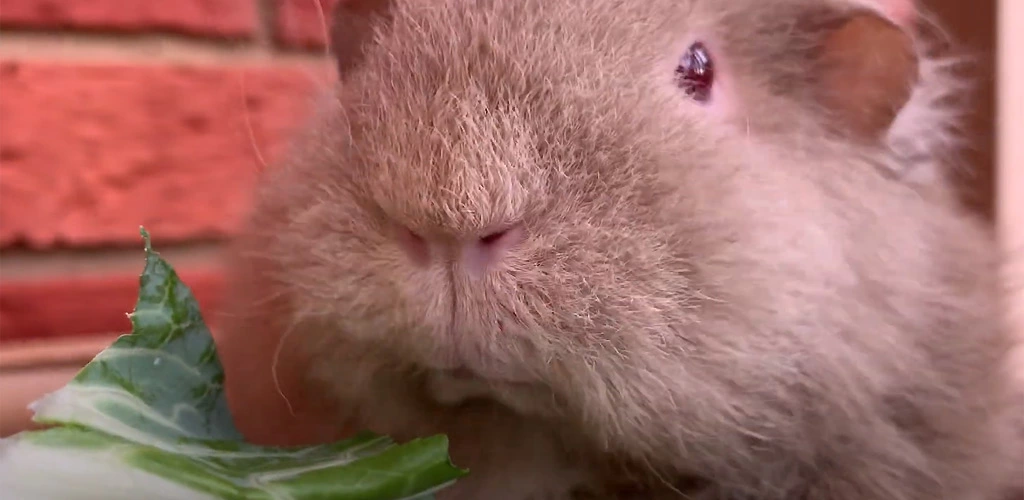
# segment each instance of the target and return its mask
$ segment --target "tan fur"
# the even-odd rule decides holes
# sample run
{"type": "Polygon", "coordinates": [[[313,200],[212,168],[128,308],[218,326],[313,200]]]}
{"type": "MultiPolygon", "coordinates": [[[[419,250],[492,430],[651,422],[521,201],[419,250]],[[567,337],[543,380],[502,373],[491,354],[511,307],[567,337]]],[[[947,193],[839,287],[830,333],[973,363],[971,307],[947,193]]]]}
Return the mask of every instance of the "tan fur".
{"type": "MultiPolygon", "coordinates": [[[[827,130],[836,116],[814,99],[823,84],[807,71],[819,33],[804,22],[817,16],[842,17],[860,0],[396,0],[385,20],[359,36],[358,61],[343,61],[342,82],[285,159],[263,182],[247,232],[239,240],[221,343],[275,342],[295,351],[296,386],[320,387],[338,429],[347,424],[406,438],[437,432],[450,434],[455,462],[472,470],[446,498],[508,499],[621,498],[682,498],[788,500],[994,500],[1024,469],[1014,422],[1019,401],[1005,369],[1012,338],[1001,328],[996,251],[987,228],[960,211],[942,176],[912,184],[907,169],[940,169],[941,157],[919,146],[946,143],[944,123],[925,126],[909,117],[945,118],[929,99],[951,82],[923,51],[918,84],[886,140],[868,146],[827,130]],[[471,239],[510,222],[522,222],[529,237],[483,279],[473,279],[449,261],[418,268],[399,250],[393,233],[399,225],[436,239],[471,239]],[[708,40],[719,67],[723,104],[709,107],[690,102],[673,84],[672,71],[683,50],[695,39],[708,40]],[[465,368],[476,375],[471,381],[448,375],[447,368],[465,368]]],[[[269,384],[266,373],[242,380],[231,367],[250,359],[265,367],[269,361],[237,351],[226,362],[238,424],[251,435],[283,414],[248,410],[241,391],[269,384]]]]}

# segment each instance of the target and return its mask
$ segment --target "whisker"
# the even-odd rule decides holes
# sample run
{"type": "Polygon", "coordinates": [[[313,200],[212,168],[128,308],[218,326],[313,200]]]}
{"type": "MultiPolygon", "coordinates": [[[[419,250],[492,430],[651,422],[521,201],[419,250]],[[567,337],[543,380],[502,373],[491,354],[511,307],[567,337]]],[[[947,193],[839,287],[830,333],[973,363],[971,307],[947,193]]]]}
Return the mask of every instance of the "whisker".
{"type": "Polygon", "coordinates": [[[299,324],[299,318],[297,315],[283,333],[277,344],[272,358],[271,369],[272,377],[274,384],[275,390],[285,403],[291,416],[296,415],[293,405],[283,390],[281,384],[279,376],[278,369],[281,354],[283,350],[285,343],[292,334],[296,331],[299,324]]]}
{"type": "Polygon", "coordinates": [[[240,77],[241,96],[246,131],[252,151],[255,155],[258,163],[257,167],[259,172],[265,171],[268,165],[256,141],[254,130],[252,122],[250,109],[248,103],[248,93],[246,87],[246,75],[243,71],[240,77]]]}

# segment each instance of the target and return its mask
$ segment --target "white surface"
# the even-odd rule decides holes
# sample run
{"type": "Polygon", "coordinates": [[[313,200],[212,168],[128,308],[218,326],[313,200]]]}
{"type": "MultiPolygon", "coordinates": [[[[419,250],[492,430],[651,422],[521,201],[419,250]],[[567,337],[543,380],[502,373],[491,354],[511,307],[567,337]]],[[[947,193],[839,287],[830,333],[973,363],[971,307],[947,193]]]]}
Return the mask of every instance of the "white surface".
{"type": "Polygon", "coordinates": [[[16,438],[0,439],[0,482],[3,486],[3,499],[11,500],[216,500],[216,498],[190,489],[173,482],[129,466],[122,462],[116,452],[106,450],[95,452],[38,446],[16,438]]]}

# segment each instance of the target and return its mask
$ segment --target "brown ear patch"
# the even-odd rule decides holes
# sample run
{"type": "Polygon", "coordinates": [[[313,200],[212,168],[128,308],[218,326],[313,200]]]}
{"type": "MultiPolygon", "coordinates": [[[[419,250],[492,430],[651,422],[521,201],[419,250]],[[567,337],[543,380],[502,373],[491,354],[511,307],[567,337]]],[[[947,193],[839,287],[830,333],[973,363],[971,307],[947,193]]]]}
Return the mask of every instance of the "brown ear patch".
{"type": "Polygon", "coordinates": [[[826,32],[819,47],[817,81],[821,102],[838,121],[837,125],[845,132],[866,140],[876,140],[886,132],[900,111],[909,100],[918,76],[918,61],[912,37],[900,27],[873,13],[864,12],[847,17],[826,32]]]}
{"type": "Polygon", "coordinates": [[[380,26],[389,22],[391,14],[392,0],[339,0],[332,14],[331,42],[330,46],[340,75],[345,73],[361,63],[364,57],[367,45],[373,41],[375,29],[380,26]]]}

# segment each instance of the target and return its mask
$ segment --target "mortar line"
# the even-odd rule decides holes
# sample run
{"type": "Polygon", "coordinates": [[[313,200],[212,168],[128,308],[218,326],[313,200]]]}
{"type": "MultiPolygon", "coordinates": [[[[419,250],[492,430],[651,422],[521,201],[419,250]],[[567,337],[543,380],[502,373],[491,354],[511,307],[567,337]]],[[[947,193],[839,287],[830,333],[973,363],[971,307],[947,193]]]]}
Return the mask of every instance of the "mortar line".
{"type": "Polygon", "coordinates": [[[255,0],[258,19],[258,26],[255,40],[257,44],[269,50],[276,50],[275,32],[277,17],[277,13],[275,7],[275,0],[255,0]]]}
{"type": "MultiPolygon", "coordinates": [[[[144,255],[141,243],[136,246],[102,247],[94,248],[69,248],[40,250],[24,248],[12,248],[0,250],[0,282],[29,281],[55,279],[91,278],[140,272],[144,261],[144,255]]],[[[184,269],[205,268],[216,269],[221,263],[224,247],[224,242],[207,241],[158,244],[157,251],[177,268],[184,269]]]]}
{"type": "Polygon", "coordinates": [[[0,34],[0,60],[49,60],[87,62],[98,61],[109,62],[113,61],[140,64],[186,63],[228,65],[264,64],[277,65],[317,65],[326,63],[323,53],[315,50],[281,49],[268,44],[260,44],[250,40],[243,43],[212,39],[202,39],[176,35],[152,33],[121,34],[86,32],[17,31],[3,30],[0,34]]]}

